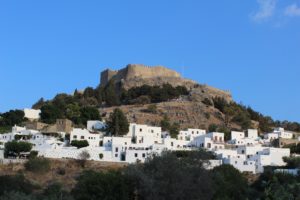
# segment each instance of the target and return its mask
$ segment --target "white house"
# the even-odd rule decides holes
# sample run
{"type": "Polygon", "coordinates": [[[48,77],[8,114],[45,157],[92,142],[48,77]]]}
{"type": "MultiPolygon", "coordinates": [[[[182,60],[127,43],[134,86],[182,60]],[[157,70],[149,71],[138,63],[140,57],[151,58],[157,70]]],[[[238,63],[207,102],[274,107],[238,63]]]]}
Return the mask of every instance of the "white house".
{"type": "Polygon", "coordinates": [[[98,147],[102,145],[100,141],[104,140],[102,138],[102,134],[101,134],[97,132],[96,133],[92,132],[88,131],[90,130],[78,128],[73,128],[73,129],[70,134],[70,141],[72,144],[72,141],[77,140],[81,141],[85,140],[88,141],[89,145],[93,147],[98,147]]]}
{"type": "Polygon", "coordinates": [[[24,117],[30,120],[36,120],[40,119],[41,110],[31,109],[25,108],[24,111],[25,116],[24,117]]]}

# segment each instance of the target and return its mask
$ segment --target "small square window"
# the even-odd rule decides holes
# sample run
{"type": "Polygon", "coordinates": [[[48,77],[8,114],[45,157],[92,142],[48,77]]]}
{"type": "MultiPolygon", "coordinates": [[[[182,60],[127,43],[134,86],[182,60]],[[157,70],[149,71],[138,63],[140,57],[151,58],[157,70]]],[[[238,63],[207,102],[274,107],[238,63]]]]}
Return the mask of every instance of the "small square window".
{"type": "Polygon", "coordinates": [[[115,154],[115,157],[118,157],[118,154],[115,154]]]}

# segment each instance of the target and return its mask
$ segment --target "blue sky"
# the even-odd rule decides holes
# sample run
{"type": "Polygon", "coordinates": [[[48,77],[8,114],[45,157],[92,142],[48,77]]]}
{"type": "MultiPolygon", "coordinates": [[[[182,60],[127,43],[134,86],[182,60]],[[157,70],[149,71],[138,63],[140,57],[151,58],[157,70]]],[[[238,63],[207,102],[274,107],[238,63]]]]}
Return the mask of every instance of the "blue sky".
{"type": "Polygon", "coordinates": [[[233,0],[207,1],[156,0],[148,1],[136,0],[84,1],[70,0],[32,1],[0,0],[0,113],[11,109],[29,107],[41,97],[48,99],[61,92],[71,93],[76,88],[84,88],[88,86],[96,86],[99,82],[99,72],[108,67],[118,69],[130,63],[140,63],[148,65],[163,65],[183,73],[185,77],[223,89],[230,90],[235,100],[251,106],[257,110],[276,119],[296,121],[300,122],[300,4],[300,0],[233,0]]]}

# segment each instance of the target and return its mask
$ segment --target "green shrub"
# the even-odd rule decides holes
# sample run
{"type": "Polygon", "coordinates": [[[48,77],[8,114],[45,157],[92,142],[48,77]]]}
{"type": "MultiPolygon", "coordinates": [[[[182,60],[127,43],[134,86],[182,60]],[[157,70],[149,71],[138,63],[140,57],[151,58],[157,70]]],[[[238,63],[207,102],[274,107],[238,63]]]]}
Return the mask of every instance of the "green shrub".
{"type": "Polygon", "coordinates": [[[30,152],[30,151],[32,148],[32,144],[27,142],[19,141],[13,141],[5,143],[5,155],[6,157],[11,156],[19,156],[21,152],[30,152]]]}
{"type": "Polygon", "coordinates": [[[50,170],[50,162],[49,160],[45,158],[38,157],[36,158],[32,158],[27,161],[24,166],[25,166],[25,169],[32,172],[40,173],[44,173],[50,170]]]}
{"type": "Polygon", "coordinates": [[[102,160],[104,156],[101,152],[99,155],[100,160],[101,158],[102,160]]]}
{"type": "Polygon", "coordinates": [[[206,98],[201,102],[208,106],[212,106],[213,105],[211,100],[207,98],[206,98]]]}
{"type": "Polygon", "coordinates": [[[89,146],[89,144],[87,140],[73,140],[71,143],[71,145],[77,147],[77,148],[81,148],[89,146]]]}
{"type": "Polygon", "coordinates": [[[38,151],[31,151],[29,155],[29,158],[36,158],[38,155],[38,151]]]}
{"type": "Polygon", "coordinates": [[[30,194],[35,188],[29,181],[25,179],[24,175],[18,174],[20,175],[8,175],[0,176],[0,196],[4,194],[6,192],[16,191],[21,192],[26,194],[30,194]]]}

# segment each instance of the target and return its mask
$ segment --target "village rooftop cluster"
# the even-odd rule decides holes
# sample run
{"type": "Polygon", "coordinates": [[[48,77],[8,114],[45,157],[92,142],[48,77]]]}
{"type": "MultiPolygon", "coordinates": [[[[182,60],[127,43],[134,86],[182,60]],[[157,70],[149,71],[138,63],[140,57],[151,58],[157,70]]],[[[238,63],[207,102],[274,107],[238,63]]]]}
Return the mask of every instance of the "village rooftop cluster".
{"type": "MultiPolygon", "coordinates": [[[[295,139],[294,133],[286,131],[282,128],[276,128],[273,132],[264,134],[263,138],[259,137],[257,129],[250,129],[244,132],[231,131],[231,140],[227,141],[224,140],[224,133],[218,132],[206,132],[206,130],[194,129],[181,130],[177,138],[171,138],[169,132],[163,132],[161,127],[157,127],[139,124],[131,123],[129,127],[129,132],[123,136],[109,136],[103,131],[106,125],[103,121],[88,121],[85,129],[70,127],[71,122],[67,119],[57,120],[56,124],[46,128],[42,123],[35,121],[39,119],[40,110],[24,109],[25,117],[33,121],[28,126],[24,127],[14,126],[11,132],[0,135],[0,148],[4,148],[6,143],[16,139],[34,144],[32,150],[38,151],[38,156],[50,158],[63,159],[78,159],[80,155],[83,151],[88,152],[90,160],[110,162],[121,162],[128,163],[145,162],[147,158],[159,155],[164,151],[189,151],[199,149],[204,149],[211,152],[216,156],[216,160],[210,160],[207,166],[210,169],[223,164],[229,164],[233,166],[241,172],[249,172],[255,174],[263,172],[266,166],[282,167],[286,165],[282,158],[291,156],[289,148],[274,148],[271,142],[279,138],[280,147],[292,141],[300,141],[300,137],[295,139]],[[70,145],[73,141],[88,141],[88,146],[82,148],[78,148],[70,145]],[[45,134],[42,129],[57,133],[57,135],[45,134]],[[66,133],[70,134],[70,139],[65,139],[66,133]]],[[[3,149],[0,158],[5,161],[3,154],[3,149]]],[[[28,152],[24,152],[25,157],[28,152]]]]}

